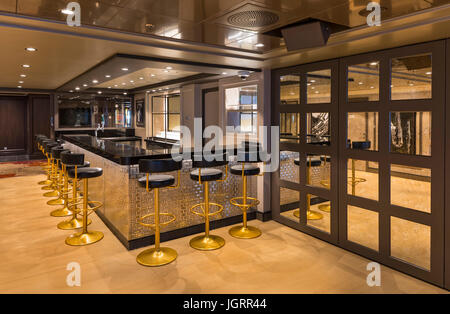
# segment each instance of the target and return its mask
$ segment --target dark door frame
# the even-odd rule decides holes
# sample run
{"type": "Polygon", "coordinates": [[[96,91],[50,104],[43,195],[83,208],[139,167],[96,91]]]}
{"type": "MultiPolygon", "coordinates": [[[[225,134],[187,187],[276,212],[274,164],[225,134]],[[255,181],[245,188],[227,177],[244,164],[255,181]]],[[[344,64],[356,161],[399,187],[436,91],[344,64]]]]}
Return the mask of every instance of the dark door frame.
{"type": "MultiPolygon", "coordinates": [[[[445,267],[444,271],[445,277],[445,288],[450,290],[450,183],[446,182],[445,187],[445,241],[445,267]]],[[[446,78],[445,76],[446,84],[446,122],[448,123],[450,120],[450,53],[450,39],[446,39],[446,63],[445,67],[441,67],[446,69],[446,78]]],[[[450,145],[448,142],[450,139],[450,127],[447,127],[445,132],[446,138],[445,145],[446,149],[445,162],[445,176],[447,179],[450,178],[450,145]]]]}

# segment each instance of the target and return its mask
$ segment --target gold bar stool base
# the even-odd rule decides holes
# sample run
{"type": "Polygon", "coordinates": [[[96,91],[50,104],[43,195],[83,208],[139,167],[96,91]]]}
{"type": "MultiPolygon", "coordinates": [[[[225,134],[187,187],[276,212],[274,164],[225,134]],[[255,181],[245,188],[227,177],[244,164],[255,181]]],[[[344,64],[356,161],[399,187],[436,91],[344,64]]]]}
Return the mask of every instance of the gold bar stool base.
{"type": "Polygon", "coordinates": [[[250,226],[245,227],[243,226],[235,226],[229,230],[229,234],[234,237],[236,238],[243,239],[251,239],[258,238],[262,233],[258,228],[250,226]]]}
{"type": "MultiPolygon", "coordinates": [[[[307,211],[307,220],[319,220],[323,219],[323,215],[320,213],[313,211],[307,211]]],[[[293,214],[296,218],[300,218],[300,212],[299,210],[295,210],[293,214]]]]}
{"type": "MultiPolygon", "coordinates": [[[[60,222],[57,226],[58,229],[63,230],[70,230],[81,229],[83,226],[83,220],[79,218],[73,218],[71,219],[66,221],[60,222]]],[[[88,225],[89,225],[93,222],[89,219],[88,221],[88,225]]]]}
{"type": "Polygon", "coordinates": [[[52,185],[45,185],[47,186],[43,186],[41,189],[41,190],[48,191],[53,191],[54,189],[50,186],[52,185]]]}
{"type": "Polygon", "coordinates": [[[158,249],[155,248],[146,250],[142,252],[138,255],[136,259],[139,264],[144,266],[151,267],[157,267],[166,265],[171,263],[176,260],[178,255],[176,251],[170,248],[163,247],[158,249]]]}
{"type": "Polygon", "coordinates": [[[83,246],[90,245],[96,243],[100,241],[104,238],[104,234],[101,232],[95,231],[92,231],[84,233],[83,232],[72,235],[68,237],[65,241],[66,244],[72,246],[83,246]]]}
{"type": "Polygon", "coordinates": [[[62,199],[53,199],[55,200],[51,200],[47,202],[47,205],[53,206],[64,205],[64,200],[62,199]]]}
{"type": "Polygon", "coordinates": [[[318,208],[322,211],[328,213],[332,212],[331,211],[331,207],[330,204],[321,204],[323,205],[319,205],[318,208]]]}
{"type": "Polygon", "coordinates": [[[62,217],[72,216],[73,214],[73,212],[66,207],[50,212],[50,216],[59,218],[62,217]]]}
{"type": "Polygon", "coordinates": [[[51,180],[46,180],[44,181],[38,182],[38,185],[42,185],[47,186],[53,183],[52,182],[51,180]]]}
{"type": "Polygon", "coordinates": [[[216,250],[221,248],[225,245],[225,241],[222,237],[213,235],[205,236],[207,235],[201,235],[203,236],[198,236],[190,240],[190,246],[195,249],[202,251],[209,251],[216,250]]]}
{"type": "Polygon", "coordinates": [[[58,197],[59,196],[59,192],[55,190],[54,191],[52,187],[51,190],[53,190],[53,191],[45,193],[43,196],[46,197],[50,197],[50,198],[54,197],[58,197]]]}

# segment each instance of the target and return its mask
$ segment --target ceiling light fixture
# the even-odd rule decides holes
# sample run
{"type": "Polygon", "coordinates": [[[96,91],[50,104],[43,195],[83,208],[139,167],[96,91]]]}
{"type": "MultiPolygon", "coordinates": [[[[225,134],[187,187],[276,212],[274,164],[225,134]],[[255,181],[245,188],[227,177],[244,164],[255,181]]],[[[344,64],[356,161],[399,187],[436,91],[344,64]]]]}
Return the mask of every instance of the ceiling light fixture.
{"type": "Polygon", "coordinates": [[[174,69],[170,66],[166,67],[166,70],[170,70],[174,69]]]}
{"type": "Polygon", "coordinates": [[[24,81],[20,81],[17,83],[22,84],[24,83],[24,81]]]}
{"type": "Polygon", "coordinates": [[[151,74],[151,77],[155,77],[156,75],[155,74],[151,74]]]}
{"type": "Polygon", "coordinates": [[[36,52],[37,50],[37,49],[32,47],[29,47],[25,48],[26,51],[31,52],[36,52]]]}
{"type": "Polygon", "coordinates": [[[87,84],[83,84],[83,87],[87,87],[89,85],[87,84]]]}
{"type": "Polygon", "coordinates": [[[142,80],[145,78],[141,77],[138,79],[142,80]]]}
{"type": "Polygon", "coordinates": [[[312,80],[309,82],[314,83],[316,82],[316,80],[312,80]]]}
{"type": "Polygon", "coordinates": [[[362,82],[357,83],[360,85],[361,85],[365,84],[362,82]]]}
{"type": "Polygon", "coordinates": [[[28,76],[24,74],[22,74],[21,73],[20,77],[24,78],[28,76]]]}
{"type": "Polygon", "coordinates": [[[164,70],[165,73],[169,73],[169,70],[164,70]]]}
{"type": "Polygon", "coordinates": [[[125,93],[124,91],[123,95],[127,95],[126,91],[125,93]]]}
{"type": "Polygon", "coordinates": [[[98,80],[93,80],[92,83],[97,84],[98,82],[98,80]]]}
{"type": "Polygon", "coordinates": [[[17,86],[17,88],[22,88],[22,86],[17,86]]]}
{"type": "Polygon", "coordinates": [[[110,75],[105,75],[106,78],[110,78],[112,76],[110,75]]]}
{"type": "Polygon", "coordinates": [[[134,80],[130,80],[130,83],[134,83],[134,80]]]}
{"type": "Polygon", "coordinates": [[[371,66],[375,66],[378,65],[378,62],[371,62],[370,64],[371,66]]]}
{"type": "Polygon", "coordinates": [[[222,75],[227,75],[227,72],[222,72],[222,75]]]}
{"type": "Polygon", "coordinates": [[[30,68],[31,66],[32,65],[24,64],[21,66],[24,68],[30,68]]]}
{"type": "Polygon", "coordinates": [[[425,75],[431,75],[433,73],[430,71],[425,73],[427,74],[425,75]]]}
{"type": "Polygon", "coordinates": [[[100,91],[98,91],[98,94],[102,94],[102,92],[100,91]]]}
{"type": "Polygon", "coordinates": [[[80,87],[76,87],[75,90],[78,90],[76,91],[80,90],[80,87]]]}
{"type": "Polygon", "coordinates": [[[129,69],[125,67],[125,68],[120,69],[123,71],[128,71],[129,69]]]}
{"type": "Polygon", "coordinates": [[[260,48],[260,47],[264,47],[264,44],[260,43],[255,44],[255,47],[260,48]]]}

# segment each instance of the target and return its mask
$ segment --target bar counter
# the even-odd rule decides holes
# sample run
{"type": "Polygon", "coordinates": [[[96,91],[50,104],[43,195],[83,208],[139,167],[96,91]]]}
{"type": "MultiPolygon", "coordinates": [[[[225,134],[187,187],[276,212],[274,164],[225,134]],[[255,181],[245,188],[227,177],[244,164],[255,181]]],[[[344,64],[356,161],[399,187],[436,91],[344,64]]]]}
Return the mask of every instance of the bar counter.
{"type": "MultiPolygon", "coordinates": [[[[62,137],[66,142],[65,147],[73,152],[85,154],[85,160],[90,162],[92,167],[98,167],[103,169],[103,176],[89,181],[90,199],[103,202],[104,206],[97,211],[98,215],[108,227],[124,245],[129,250],[151,245],[154,241],[154,230],[140,225],[139,218],[153,212],[153,193],[140,186],[137,180],[145,174],[139,174],[138,163],[140,159],[156,158],[154,159],[171,158],[170,149],[143,149],[139,143],[119,141],[112,139],[101,139],[87,135],[66,135],[62,137]]],[[[201,233],[204,229],[204,220],[190,212],[191,206],[202,201],[203,193],[202,186],[190,178],[192,160],[184,160],[179,189],[160,189],[160,211],[176,215],[176,221],[161,230],[161,240],[165,241],[194,234],[201,233]]],[[[230,204],[230,199],[242,195],[242,177],[229,174],[226,182],[210,182],[210,201],[224,205],[224,212],[211,217],[211,229],[238,223],[242,220],[242,213],[240,209],[230,204]]],[[[248,181],[248,191],[250,196],[256,196],[256,189],[257,177],[251,177],[248,181]]],[[[253,220],[256,216],[255,208],[249,212],[248,218],[253,220]]],[[[230,162],[229,167],[237,163],[230,162]]],[[[221,167],[224,173],[226,167],[221,167]]],[[[176,173],[171,174],[176,177],[176,173]]]]}

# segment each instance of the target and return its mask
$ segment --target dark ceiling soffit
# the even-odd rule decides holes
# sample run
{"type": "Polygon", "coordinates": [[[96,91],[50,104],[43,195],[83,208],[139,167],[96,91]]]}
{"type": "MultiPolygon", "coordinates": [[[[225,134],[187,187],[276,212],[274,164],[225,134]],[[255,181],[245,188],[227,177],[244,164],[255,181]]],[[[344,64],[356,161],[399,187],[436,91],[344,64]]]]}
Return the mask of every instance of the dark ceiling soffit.
{"type": "Polygon", "coordinates": [[[196,62],[182,60],[168,59],[161,58],[155,57],[151,57],[134,55],[124,54],[119,53],[115,56],[120,57],[134,59],[149,61],[168,63],[175,64],[182,64],[194,66],[208,67],[215,68],[235,70],[240,70],[257,72],[261,72],[261,69],[244,67],[230,66],[215,64],[196,62]]]}
{"type": "Polygon", "coordinates": [[[3,93],[8,93],[27,94],[51,94],[55,92],[54,90],[40,89],[29,89],[21,88],[23,89],[15,88],[6,88],[2,87],[1,89],[0,87],[0,94],[3,93]]]}
{"type": "MultiPolygon", "coordinates": [[[[0,26],[13,27],[52,33],[67,35],[97,39],[132,44],[168,49],[199,53],[203,53],[234,58],[242,58],[257,61],[265,61],[261,57],[241,56],[230,53],[208,51],[207,52],[197,49],[178,47],[168,47],[161,44],[151,43],[153,44],[144,43],[134,40],[129,40],[113,38],[97,35],[81,34],[73,31],[57,30],[52,30],[42,27],[36,27],[4,23],[0,23],[0,26]]],[[[200,45],[195,42],[185,41],[178,39],[158,36],[150,34],[134,33],[102,27],[87,25],[82,25],[81,28],[96,30],[102,30],[120,34],[136,36],[146,38],[150,38],[158,40],[179,43],[184,43],[192,45],[200,45]]],[[[0,16],[17,17],[37,21],[51,23],[61,25],[66,25],[66,22],[48,19],[24,15],[5,12],[0,12],[0,16]]],[[[224,46],[209,44],[202,44],[203,46],[229,50],[235,52],[248,53],[252,53],[256,55],[262,55],[263,53],[258,51],[239,49],[239,48],[224,46]]]]}
{"type": "Polygon", "coordinates": [[[215,74],[202,73],[190,76],[189,76],[182,78],[172,80],[159,83],[151,85],[144,86],[129,90],[132,93],[140,92],[145,91],[150,89],[154,89],[163,86],[178,84],[191,81],[207,78],[214,76],[218,76],[215,74]]]}
{"type": "Polygon", "coordinates": [[[73,81],[85,75],[108,62],[117,57],[148,61],[161,62],[165,63],[178,64],[182,64],[194,66],[198,66],[216,68],[236,70],[240,70],[257,72],[261,72],[261,69],[245,68],[240,67],[219,65],[187,61],[181,60],[181,61],[170,59],[141,56],[125,54],[120,54],[120,53],[112,56],[106,59],[95,65],[81,74],[73,78],[60,86],[55,90],[59,91],[65,86],[69,84],[73,81]]]}

